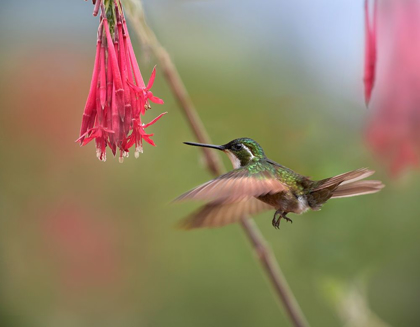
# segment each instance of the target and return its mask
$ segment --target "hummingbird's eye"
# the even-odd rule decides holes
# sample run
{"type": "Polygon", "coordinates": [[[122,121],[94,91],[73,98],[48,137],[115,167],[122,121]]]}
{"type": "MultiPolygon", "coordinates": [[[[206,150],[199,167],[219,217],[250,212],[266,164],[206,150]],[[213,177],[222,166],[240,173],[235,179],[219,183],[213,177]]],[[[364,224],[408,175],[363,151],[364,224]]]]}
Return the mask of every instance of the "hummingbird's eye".
{"type": "Polygon", "coordinates": [[[238,151],[242,149],[243,145],[240,143],[236,143],[238,144],[233,145],[233,150],[238,151]]]}

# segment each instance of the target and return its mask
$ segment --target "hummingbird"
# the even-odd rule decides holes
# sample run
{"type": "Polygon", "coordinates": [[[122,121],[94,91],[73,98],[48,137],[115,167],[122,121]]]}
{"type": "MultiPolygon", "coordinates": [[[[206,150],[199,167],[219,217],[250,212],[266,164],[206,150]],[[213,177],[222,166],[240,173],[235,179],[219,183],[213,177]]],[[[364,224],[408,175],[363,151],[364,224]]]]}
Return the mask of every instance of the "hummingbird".
{"type": "Polygon", "coordinates": [[[322,205],[330,199],[349,197],[366,194],[376,193],[385,186],[381,181],[373,180],[362,180],[372,175],[375,171],[365,168],[361,168],[338,175],[320,180],[312,180],[266,157],[263,149],[255,140],[248,138],[239,138],[222,145],[217,145],[188,142],[183,143],[188,145],[215,149],[225,152],[228,156],[233,166],[232,170],[179,196],[175,201],[190,200],[203,200],[208,202],[197,211],[182,221],[180,227],[187,229],[206,227],[218,227],[239,221],[249,215],[254,215],[270,210],[275,210],[272,222],[273,227],[279,228],[281,219],[291,222],[288,213],[301,214],[309,210],[320,210],[322,205]]]}

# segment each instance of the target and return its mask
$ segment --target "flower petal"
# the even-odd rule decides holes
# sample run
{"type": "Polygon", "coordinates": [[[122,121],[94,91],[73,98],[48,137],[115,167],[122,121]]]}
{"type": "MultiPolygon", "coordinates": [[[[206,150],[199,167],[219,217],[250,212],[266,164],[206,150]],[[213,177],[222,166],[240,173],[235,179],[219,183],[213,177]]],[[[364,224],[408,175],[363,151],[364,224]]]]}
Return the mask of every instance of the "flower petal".
{"type": "Polygon", "coordinates": [[[158,121],[163,115],[167,114],[167,112],[163,112],[165,113],[162,113],[150,122],[146,124],[143,125],[143,128],[145,128],[151,125],[152,125],[158,121]]]}
{"type": "Polygon", "coordinates": [[[151,95],[148,99],[154,103],[159,104],[164,104],[164,101],[161,99],[157,97],[152,95],[152,97],[151,95]]]}
{"type": "Polygon", "coordinates": [[[127,80],[127,83],[134,91],[139,93],[143,93],[143,88],[139,87],[133,83],[131,81],[127,80]]]}
{"type": "Polygon", "coordinates": [[[154,83],[156,72],[156,66],[154,66],[151,76],[148,83],[146,87],[147,90],[150,90],[152,87],[154,83]]]}
{"type": "Polygon", "coordinates": [[[153,134],[149,134],[151,135],[143,135],[143,138],[145,141],[153,146],[156,146],[153,140],[149,138],[149,136],[153,136],[153,134]]]}
{"type": "Polygon", "coordinates": [[[91,141],[96,138],[98,138],[102,136],[102,132],[101,134],[98,129],[95,129],[91,135],[83,140],[82,145],[83,146],[87,144],[91,141]]]}

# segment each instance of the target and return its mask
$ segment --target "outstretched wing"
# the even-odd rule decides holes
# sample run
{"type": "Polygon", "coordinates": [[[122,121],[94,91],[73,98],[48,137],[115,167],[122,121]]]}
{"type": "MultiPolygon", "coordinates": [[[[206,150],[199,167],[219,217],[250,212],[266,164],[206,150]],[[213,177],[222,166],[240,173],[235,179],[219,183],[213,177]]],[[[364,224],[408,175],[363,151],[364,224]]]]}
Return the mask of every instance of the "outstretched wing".
{"type": "Polygon", "coordinates": [[[205,205],[182,221],[179,225],[180,228],[185,229],[190,229],[206,227],[219,227],[239,221],[240,219],[244,219],[247,215],[253,215],[273,209],[273,207],[255,198],[250,198],[248,199],[243,199],[234,203],[228,203],[212,202],[205,205]]]}
{"type": "Polygon", "coordinates": [[[179,201],[188,199],[195,200],[204,200],[222,202],[235,202],[241,199],[257,197],[261,195],[272,194],[287,190],[287,186],[281,183],[276,177],[273,171],[268,170],[260,166],[260,170],[256,163],[255,169],[248,169],[247,167],[243,167],[233,170],[195,188],[178,197],[175,201],[179,201]]]}

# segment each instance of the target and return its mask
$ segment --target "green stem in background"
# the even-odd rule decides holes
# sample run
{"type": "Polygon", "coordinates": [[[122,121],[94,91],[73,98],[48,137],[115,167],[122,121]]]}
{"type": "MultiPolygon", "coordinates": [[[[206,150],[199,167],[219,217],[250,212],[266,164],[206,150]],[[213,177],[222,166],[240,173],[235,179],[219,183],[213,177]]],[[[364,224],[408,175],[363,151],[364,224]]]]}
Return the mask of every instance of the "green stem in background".
{"type": "MultiPolygon", "coordinates": [[[[142,5],[140,0],[123,0],[127,15],[141,43],[152,51],[156,57],[173,94],[177,100],[182,111],[198,142],[203,143],[211,144],[210,139],[174,64],[166,50],[160,44],[155,35],[146,22],[142,5]]],[[[253,220],[245,218],[240,221],[243,229],[253,246],[260,263],[264,269],[273,286],[275,293],[283,305],[294,327],[307,327],[309,326],[292,292],[291,291],[276,259],[261,233],[253,220]]],[[[214,176],[218,176],[224,171],[219,157],[213,150],[202,147],[205,156],[207,167],[214,176]]]]}

